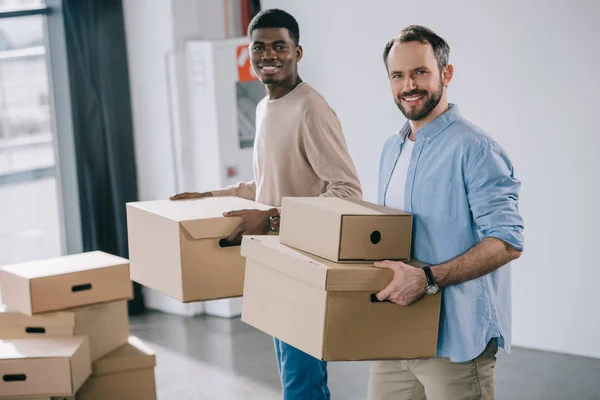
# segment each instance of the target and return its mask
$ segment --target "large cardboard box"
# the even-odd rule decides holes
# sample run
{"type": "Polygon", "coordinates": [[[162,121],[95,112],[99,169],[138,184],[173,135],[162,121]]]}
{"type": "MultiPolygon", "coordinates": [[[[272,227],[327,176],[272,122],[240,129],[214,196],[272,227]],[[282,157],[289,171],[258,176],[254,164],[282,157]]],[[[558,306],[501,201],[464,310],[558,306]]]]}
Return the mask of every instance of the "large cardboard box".
{"type": "Polygon", "coordinates": [[[145,345],[136,337],[130,337],[128,344],[113,352],[93,364],[92,375],[77,394],[77,400],[121,399],[125,400],[156,400],[154,369],[156,362],[154,352],[145,345]]]}
{"type": "Polygon", "coordinates": [[[41,397],[37,396],[32,397],[30,396],[6,397],[4,397],[0,398],[3,400],[76,400],[76,398],[73,394],[73,396],[52,396],[54,397],[44,396],[41,397]]]}
{"type": "Polygon", "coordinates": [[[4,396],[68,396],[74,394],[91,374],[91,362],[87,337],[71,337],[69,338],[35,339],[19,339],[4,341],[0,341],[0,375],[3,379],[0,383],[0,398],[4,396]]]}
{"type": "Polygon", "coordinates": [[[224,239],[229,236],[242,220],[237,217],[222,217],[223,212],[244,209],[257,209],[268,210],[270,207],[251,201],[234,197],[216,197],[195,200],[135,202],[127,204],[129,251],[132,280],[169,296],[182,302],[188,302],[242,296],[245,260],[240,256],[240,246],[229,246],[224,239]]]}
{"type": "Polygon", "coordinates": [[[17,312],[7,311],[4,306],[0,305],[0,339],[37,338],[43,337],[88,336],[92,362],[111,352],[127,343],[129,332],[129,325],[126,299],[109,303],[77,308],[67,311],[48,313],[34,316],[30,316],[17,312]]]}
{"type": "Polygon", "coordinates": [[[313,197],[309,198],[283,198],[280,234],[281,243],[335,262],[360,262],[380,260],[398,260],[405,261],[410,259],[412,232],[412,215],[408,213],[359,200],[328,197],[313,197]]]}
{"type": "Polygon", "coordinates": [[[11,265],[0,268],[0,285],[2,289],[2,300],[8,309],[30,315],[54,311],[59,311],[71,308],[133,298],[132,284],[129,275],[129,269],[128,260],[99,251],[73,255],[25,263],[11,265]]]}
{"type": "MultiPolygon", "coordinates": [[[[441,300],[441,294],[425,297],[408,307],[402,307],[389,302],[372,302],[372,295],[384,288],[393,279],[391,270],[375,268],[372,264],[339,264],[281,245],[277,237],[245,236],[242,245],[242,253],[247,259],[242,316],[242,321],[303,351],[321,360],[338,361],[405,359],[435,357],[436,352],[441,300]]],[[[422,264],[412,260],[413,265],[422,264]]]]}

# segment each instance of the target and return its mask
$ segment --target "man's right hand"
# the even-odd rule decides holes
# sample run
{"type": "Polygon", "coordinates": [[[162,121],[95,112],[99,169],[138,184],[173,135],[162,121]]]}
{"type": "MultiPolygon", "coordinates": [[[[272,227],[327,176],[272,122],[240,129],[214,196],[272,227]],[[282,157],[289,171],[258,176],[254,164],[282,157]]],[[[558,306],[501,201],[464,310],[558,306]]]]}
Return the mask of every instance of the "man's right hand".
{"type": "Polygon", "coordinates": [[[211,197],[214,195],[210,192],[199,193],[197,192],[185,192],[183,193],[177,194],[170,197],[169,200],[176,200],[193,199],[197,199],[202,198],[211,197]]]}

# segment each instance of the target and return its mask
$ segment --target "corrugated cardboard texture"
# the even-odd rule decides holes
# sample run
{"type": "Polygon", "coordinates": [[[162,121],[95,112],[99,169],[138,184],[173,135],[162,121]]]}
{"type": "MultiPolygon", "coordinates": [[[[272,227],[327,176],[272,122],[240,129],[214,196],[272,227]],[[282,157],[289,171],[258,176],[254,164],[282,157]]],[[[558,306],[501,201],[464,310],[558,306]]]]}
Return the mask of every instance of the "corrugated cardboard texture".
{"type": "Polygon", "coordinates": [[[245,236],[242,245],[242,253],[246,258],[268,266],[294,278],[324,290],[346,291],[365,290],[376,290],[385,286],[392,278],[392,270],[374,268],[373,263],[355,264],[339,264],[286,246],[280,243],[279,238],[275,236],[245,236]]]}
{"type": "Polygon", "coordinates": [[[124,400],[156,400],[156,392],[154,370],[152,367],[145,369],[91,377],[84,385],[77,394],[77,400],[123,399],[124,400]]]}
{"type": "Polygon", "coordinates": [[[133,298],[132,287],[129,277],[129,267],[128,260],[101,252],[89,252],[80,254],[3,267],[0,273],[0,285],[11,288],[5,293],[3,289],[3,301],[9,309],[30,315],[53,311],[58,311],[75,307],[133,298]],[[15,290],[10,284],[18,286],[19,290],[15,290]]]}
{"type": "Polygon", "coordinates": [[[55,398],[47,397],[28,397],[20,396],[18,397],[3,397],[2,400],[56,400],[55,398]]]}
{"type": "Polygon", "coordinates": [[[133,280],[182,302],[187,302],[234,297],[242,295],[245,261],[240,255],[240,247],[220,247],[220,239],[228,236],[238,225],[240,218],[228,218],[221,216],[224,212],[242,209],[261,209],[266,210],[270,207],[244,199],[233,197],[178,201],[161,201],[130,203],[127,206],[131,276],[133,280]]]}
{"type": "MultiPolygon", "coordinates": [[[[385,287],[392,278],[391,270],[374,268],[371,264],[338,264],[288,248],[278,242],[277,237],[245,237],[243,247],[247,260],[242,317],[243,321],[320,359],[335,361],[392,359],[408,359],[426,357],[435,357],[441,304],[441,294],[425,297],[409,307],[402,307],[389,303],[370,303],[370,296],[385,287]]],[[[416,267],[424,263],[411,261],[416,267]]]]}
{"type": "Polygon", "coordinates": [[[409,260],[411,251],[412,225],[412,216],[408,215],[362,216],[353,216],[347,215],[342,217],[342,232],[340,240],[338,259],[346,261],[365,260],[409,260]]]}
{"type": "Polygon", "coordinates": [[[339,361],[427,358],[436,356],[437,341],[441,300],[441,294],[426,296],[409,307],[402,307],[389,302],[377,303],[370,303],[372,291],[360,292],[328,292],[323,355],[324,360],[339,361]]]}
{"type": "Polygon", "coordinates": [[[79,336],[85,336],[89,337],[92,362],[108,353],[127,343],[129,332],[129,328],[126,299],[109,303],[77,308],[66,311],[30,316],[17,312],[7,311],[0,308],[0,339],[39,338],[45,338],[79,336]]]}
{"type": "Polygon", "coordinates": [[[156,364],[155,353],[138,338],[130,336],[127,344],[112,352],[103,358],[93,363],[92,367],[93,375],[95,376],[120,372],[124,372],[142,369],[153,368],[156,364]]]}
{"type": "Polygon", "coordinates": [[[4,383],[0,386],[0,396],[25,396],[48,395],[57,396],[74,394],[91,373],[91,363],[87,338],[83,337],[76,337],[72,338],[36,339],[19,339],[8,341],[0,341],[0,375],[4,383]]]}
{"type": "Polygon", "coordinates": [[[51,313],[34,316],[29,316],[19,312],[6,310],[5,306],[0,305],[0,340],[16,339],[23,338],[33,338],[48,337],[73,336],[75,321],[75,317],[74,313],[64,312],[51,313]]]}
{"type": "Polygon", "coordinates": [[[182,284],[182,277],[179,234],[179,226],[177,222],[142,210],[135,204],[127,204],[128,238],[131,280],[158,291],[180,301],[183,301],[182,284]]]}
{"type": "Polygon", "coordinates": [[[339,246],[341,234],[341,214],[333,211],[327,208],[319,207],[306,202],[304,198],[282,198],[281,223],[279,236],[282,243],[325,258],[333,260],[337,260],[339,255],[339,246]]]}
{"type": "Polygon", "coordinates": [[[115,302],[78,309],[74,311],[76,318],[75,336],[88,336],[90,343],[91,360],[95,361],[127,343],[129,334],[129,323],[128,316],[127,301],[119,301],[115,302]]]}
{"type": "Polygon", "coordinates": [[[253,261],[248,259],[244,289],[244,297],[242,305],[242,321],[307,353],[317,358],[322,358],[322,354],[327,293],[323,290],[253,261]]]}
{"type": "Polygon", "coordinates": [[[212,239],[194,239],[182,228],[181,237],[181,249],[183,273],[183,302],[241,296],[243,291],[245,267],[245,260],[240,254],[240,246],[220,247],[220,238],[212,239]]]}
{"type": "Polygon", "coordinates": [[[136,400],[151,400],[156,399],[156,393],[154,375],[154,367],[156,363],[154,352],[136,337],[130,337],[128,344],[111,353],[93,364],[93,373],[77,394],[77,400],[119,399],[136,400]]]}
{"type": "Polygon", "coordinates": [[[353,262],[383,260],[410,260],[410,252],[412,232],[412,215],[401,211],[358,200],[324,197],[313,197],[309,198],[284,198],[282,205],[282,222],[280,235],[281,243],[336,262],[353,262]]]}

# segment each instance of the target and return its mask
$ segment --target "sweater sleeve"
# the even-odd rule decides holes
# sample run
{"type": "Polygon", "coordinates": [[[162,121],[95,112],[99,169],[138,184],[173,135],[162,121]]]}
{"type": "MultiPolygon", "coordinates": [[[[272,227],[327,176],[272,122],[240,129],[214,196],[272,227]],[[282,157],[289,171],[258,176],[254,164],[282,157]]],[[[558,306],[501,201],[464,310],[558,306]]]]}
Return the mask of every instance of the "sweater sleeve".
{"type": "Polygon", "coordinates": [[[316,104],[307,109],[305,117],[306,127],[303,140],[308,160],[315,172],[323,181],[327,182],[326,191],[320,196],[355,198],[362,199],[362,189],[355,166],[349,153],[340,122],[334,111],[326,105],[316,104]]]}

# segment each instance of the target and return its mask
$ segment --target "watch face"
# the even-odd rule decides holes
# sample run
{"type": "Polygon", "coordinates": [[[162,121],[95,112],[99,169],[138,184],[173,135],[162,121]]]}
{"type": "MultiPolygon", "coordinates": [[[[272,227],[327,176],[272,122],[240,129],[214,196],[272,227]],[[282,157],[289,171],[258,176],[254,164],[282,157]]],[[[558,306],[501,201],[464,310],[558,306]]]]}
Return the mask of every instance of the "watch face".
{"type": "Polygon", "coordinates": [[[436,284],[432,285],[431,285],[426,288],[426,292],[428,295],[432,295],[436,294],[439,290],[439,286],[436,284]]]}

